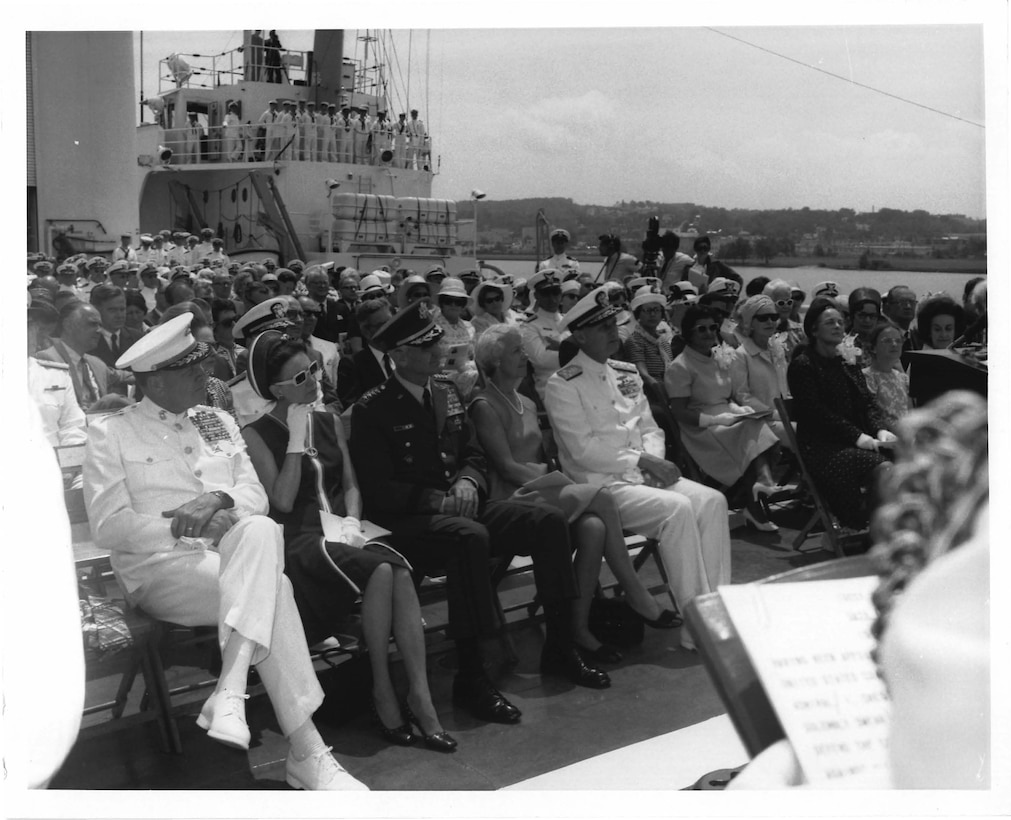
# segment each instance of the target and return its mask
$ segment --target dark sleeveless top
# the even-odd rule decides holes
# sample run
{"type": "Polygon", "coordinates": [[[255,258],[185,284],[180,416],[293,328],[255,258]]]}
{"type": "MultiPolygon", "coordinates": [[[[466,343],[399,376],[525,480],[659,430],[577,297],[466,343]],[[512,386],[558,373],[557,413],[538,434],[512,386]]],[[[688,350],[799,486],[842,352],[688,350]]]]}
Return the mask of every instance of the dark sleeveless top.
{"type": "MultiPolygon", "coordinates": [[[[284,513],[271,506],[269,516],[284,527],[286,539],[295,533],[322,533],[318,510],[323,509],[342,516],[346,514],[342,492],[343,456],[337,440],[336,425],[341,421],[331,413],[318,410],[310,415],[310,444],[317,451],[315,455],[310,447],[302,458],[300,486],[290,513],[284,513]]],[[[249,427],[260,435],[273,456],[279,470],[284,462],[289,435],[287,425],[268,413],[251,422],[249,427]]]]}

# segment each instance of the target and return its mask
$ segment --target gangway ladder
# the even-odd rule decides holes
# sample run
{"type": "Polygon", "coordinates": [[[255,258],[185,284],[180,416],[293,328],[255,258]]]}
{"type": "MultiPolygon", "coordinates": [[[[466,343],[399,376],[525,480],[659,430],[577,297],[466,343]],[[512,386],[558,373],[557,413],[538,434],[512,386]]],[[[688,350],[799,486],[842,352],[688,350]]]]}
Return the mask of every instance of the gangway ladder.
{"type": "Polygon", "coordinates": [[[250,174],[251,181],[263,208],[261,221],[277,238],[282,259],[304,259],[305,255],[273,176],[266,172],[257,171],[250,174]]]}
{"type": "Polygon", "coordinates": [[[183,226],[177,223],[174,227],[184,229],[194,233],[208,226],[203,210],[191,187],[182,183],[171,181],[170,190],[176,206],[179,212],[186,213],[196,222],[196,228],[193,227],[189,218],[183,226]]]}

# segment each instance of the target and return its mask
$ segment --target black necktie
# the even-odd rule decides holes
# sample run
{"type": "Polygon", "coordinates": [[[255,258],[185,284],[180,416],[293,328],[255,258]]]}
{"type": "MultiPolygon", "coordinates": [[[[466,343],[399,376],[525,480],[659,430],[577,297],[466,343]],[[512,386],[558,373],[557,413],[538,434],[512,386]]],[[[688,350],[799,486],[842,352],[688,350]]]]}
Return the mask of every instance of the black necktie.
{"type": "Polygon", "coordinates": [[[120,335],[118,331],[111,334],[111,341],[110,348],[113,355],[117,360],[121,354],[120,345],[120,335]]]}
{"type": "Polygon", "coordinates": [[[87,362],[82,356],[79,362],[79,367],[81,375],[81,380],[82,398],[81,405],[85,410],[97,401],[98,396],[95,387],[91,370],[87,362]]]}
{"type": "Polygon", "coordinates": [[[432,414],[433,410],[432,396],[429,388],[425,387],[423,391],[423,407],[427,413],[432,414]]]}
{"type": "MultiPolygon", "coordinates": [[[[390,356],[386,353],[384,353],[382,359],[382,366],[388,379],[392,375],[391,362],[390,356]]],[[[428,393],[427,388],[425,390],[426,395],[428,393]]],[[[430,404],[430,394],[428,400],[430,404]]]]}

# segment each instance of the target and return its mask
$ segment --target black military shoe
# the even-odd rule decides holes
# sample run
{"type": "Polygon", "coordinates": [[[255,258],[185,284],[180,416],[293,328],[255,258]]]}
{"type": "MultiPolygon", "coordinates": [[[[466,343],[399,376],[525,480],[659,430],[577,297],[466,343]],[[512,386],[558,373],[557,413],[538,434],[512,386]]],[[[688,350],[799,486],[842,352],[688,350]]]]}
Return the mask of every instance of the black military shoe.
{"type": "Polygon", "coordinates": [[[500,693],[483,673],[473,675],[457,674],[454,680],[453,691],[453,704],[466,709],[476,718],[487,721],[508,724],[519,723],[522,713],[500,693]]]}
{"type": "Polygon", "coordinates": [[[611,684],[609,676],[603,670],[587,665],[575,645],[560,646],[549,642],[543,647],[541,659],[541,673],[546,674],[552,674],[567,678],[572,682],[578,685],[599,689],[609,688],[611,684]]]}

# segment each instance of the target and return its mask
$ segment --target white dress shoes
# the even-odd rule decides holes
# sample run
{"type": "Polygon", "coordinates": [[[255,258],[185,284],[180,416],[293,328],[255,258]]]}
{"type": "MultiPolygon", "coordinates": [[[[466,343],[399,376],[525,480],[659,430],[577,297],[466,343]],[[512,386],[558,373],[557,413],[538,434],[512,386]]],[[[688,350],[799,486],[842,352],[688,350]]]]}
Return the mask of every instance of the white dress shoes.
{"type": "Polygon", "coordinates": [[[336,760],[331,754],[331,747],[324,748],[307,756],[304,760],[298,761],[290,750],[286,762],[286,782],[293,788],[306,790],[369,791],[368,787],[349,774],[336,760]]]}
{"type": "Polygon", "coordinates": [[[242,750],[249,750],[250,732],[245,719],[245,701],[250,696],[243,694],[238,694],[229,690],[222,690],[213,694],[205,703],[196,721],[200,728],[206,730],[209,736],[225,745],[242,750]]]}

